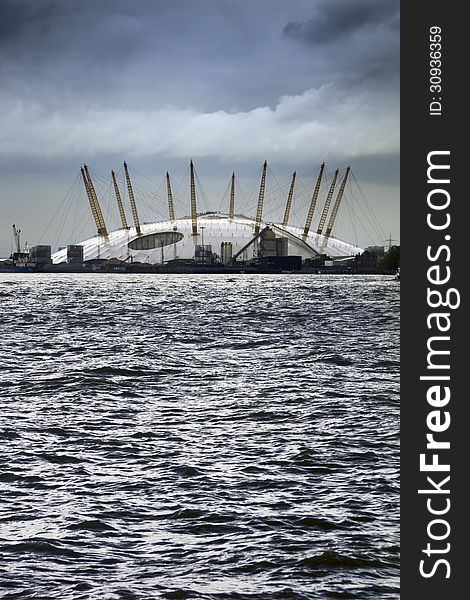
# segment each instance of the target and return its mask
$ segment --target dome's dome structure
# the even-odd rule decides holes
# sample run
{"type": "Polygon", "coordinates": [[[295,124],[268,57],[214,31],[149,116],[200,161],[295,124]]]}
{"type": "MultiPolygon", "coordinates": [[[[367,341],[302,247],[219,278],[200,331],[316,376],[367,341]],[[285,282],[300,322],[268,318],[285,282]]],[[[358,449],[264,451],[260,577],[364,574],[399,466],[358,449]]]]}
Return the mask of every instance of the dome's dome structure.
{"type": "MultiPolygon", "coordinates": [[[[331,209],[338,171],[334,174],[318,226],[311,230],[313,213],[317,202],[324,165],[321,166],[304,229],[288,225],[290,207],[295,179],[294,173],[283,222],[275,223],[262,219],[266,171],[266,162],[264,165],[260,185],[256,218],[234,213],[234,174],[232,178],[232,189],[228,214],[216,212],[197,213],[194,168],[191,161],[190,175],[191,215],[181,218],[175,218],[170,181],[167,173],[169,220],[146,223],[140,223],[137,206],[126,163],[124,165],[128,193],[134,225],[128,225],[114,172],[112,172],[114,187],[122,228],[108,232],[94,187],[86,164],[82,169],[83,180],[98,234],[79,243],[83,248],[83,260],[109,259],[154,264],[163,264],[175,260],[193,260],[205,262],[229,263],[235,260],[250,260],[262,257],[295,255],[306,259],[325,254],[332,258],[350,257],[363,252],[361,248],[333,237],[331,233],[349,172],[347,168],[331,209]]],[[[67,247],[51,255],[54,264],[67,262],[67,247]]]]}
{"type": "MultiPolygon", "coordinates": [[[[141,234],[137,234],[135,227],[113,231],[106,236],[96,236],[81,242],[85,261],[93,259],[109,259],[130,260],[152,264],[165,262],[175,259],[193,259],[198,248],[204,247],[208,260],[209,252],[222,257],[222,243],[231,243],[233,257],[253,240],[255,223],[253,218],[236,215],[231,220],[228,215],[216,214],[198,215],[198,235],[192,236],[192,218],[186,218],[170,221],[140,224],[141,234]]],[[[345,257],[361,253],[362,249],[334,238],[330,236],[323,248],[324,237],[311,233],[303,241],[301,229],[280,224],[268,223],[261,221],[261,232],[267,227],[274,232],[276,237],[287,238],[288,253],[306,258],[312,258],[323,252],[332,257],[345,257]]],[[[64,248],[51,256],[54,263],[66,262],[67,250],[64,248]]],[[[254,243],[246,249],[246,258],[253,258],[254,243]]]]}

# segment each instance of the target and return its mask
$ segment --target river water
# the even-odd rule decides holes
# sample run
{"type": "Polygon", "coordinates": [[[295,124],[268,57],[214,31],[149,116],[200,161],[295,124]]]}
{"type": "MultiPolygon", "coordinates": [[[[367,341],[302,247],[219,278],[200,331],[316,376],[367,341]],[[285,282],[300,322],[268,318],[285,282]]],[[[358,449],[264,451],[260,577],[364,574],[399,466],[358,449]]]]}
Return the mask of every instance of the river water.
{"type": "Polygon", "coordinates": [[[0,586],[2,598],[71,599],[316,599],[341,598],[385,600],[399,598],[399,284],[386,276],[248,275],[0,274],[1,331],[0,376],[0,586]]]}

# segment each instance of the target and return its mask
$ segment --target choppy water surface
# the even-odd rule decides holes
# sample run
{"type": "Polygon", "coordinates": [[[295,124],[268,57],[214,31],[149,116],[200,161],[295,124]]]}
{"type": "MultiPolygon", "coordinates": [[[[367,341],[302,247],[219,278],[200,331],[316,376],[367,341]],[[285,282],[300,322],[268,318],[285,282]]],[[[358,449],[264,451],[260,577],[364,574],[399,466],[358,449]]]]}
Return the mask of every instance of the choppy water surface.
{"type": "Polygon", "coordinates": [[[349,598],[382,600],[399,598],[398,454],[399,284],[390,278],[292,275],[225,276],[0,274],[1,330],[0,579],[3,598],[72,599],[289,599],[349,598]]]}

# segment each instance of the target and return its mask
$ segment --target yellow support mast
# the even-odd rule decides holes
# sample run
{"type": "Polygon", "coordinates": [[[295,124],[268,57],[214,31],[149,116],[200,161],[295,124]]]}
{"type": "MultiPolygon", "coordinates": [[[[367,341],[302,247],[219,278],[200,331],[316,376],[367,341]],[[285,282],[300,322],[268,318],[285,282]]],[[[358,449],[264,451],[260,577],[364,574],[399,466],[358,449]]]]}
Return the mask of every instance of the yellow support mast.
{"type": "Polygon", "coordinates": [[[229,208],[229,219],[233,219],[234,217],[235,197],[235,174],[233,173],[232,172],[231,185],[230,201],[229,208]]]}
{"type": "Polygon", "coordinates": [[[336,183],[339,171],[338,168],[334,174],[323,209],[322,213],[317,230],[317,237],[322,233],[324,225],[325,224],[331,202],[333,196],[336,183]]]}
{"type": "Polygon", "coordinates": [[[283,221],[283,226],[287,226],[288,224],[292,202],[295,183],[296,177],[296,171],[294,171],[292,177],[292,179],[288,195],[283,221]]]}
{"type": "Polygon", "coordinates": [[[328,224],[325,235],[326,240],[328,239],[332,231],[337,215],[344,193],[345,188],[350,170],[350,165],[346,169],[345,174],[341,183],[332,211],[328,224]]]}
{"type": "Polygon", "coordinates": [[[260,183],[259,195],[258,200],[257,210],[255,223],[254,234],[256,236],[259,234],[260,230],[262,214],[264,200],[265,188],[266,177],[267,165],[267,161],[265,161],[263,167],[262,175],[260,183]]]}
{"type": "Polygon", "coordinates": [[[197,208],[196,193],[194,171],[194,166],[192,160],[190,162],[190,188],[191,208],[192,230],[192,236],[198,236],[197,223],[197,208]]]}
{"type": "Polygon", "coordinates": [[[116,178],[115,172],[112,170],[111,172],[114,188],[116,200],[118,207],[121,223],[122,228],[129,229],[125,213],[124,207],[122,201],[120,192],[116,178]]]}
{"type": "Polygon", "coordinates": [[[169,173],[167,172],[166,174],[167,192],[169,215],[169,217],[171,222],[175,221],[175,216],[173,200],[171,185],[169,173]]]}
{"type": "Polygon", "coordinates": [[[134,194],[132,187],[131,182],[128,171],[127,163],[124,161],[124,167],[127,186],[133,219],[136,230],[137,235],[141,235],[141,231],[140,222],[137,210],[137,207],[134,194]]]}
{"type": "Polygon", "coordinates": [[[302,239],[305,241],[308,235],[311,225],[321,185],[325,165],[323,162],[321,165],[319,174],[316,183],[312,196],[304,228],[302,239]]]}
{"type": "Polygon", "coordinates": [[[98,235],[107,237],[108,233],[99,203],[97,195],[86,164],[82,167],[81,172],[89,202],[97,230],[98,235]]]}

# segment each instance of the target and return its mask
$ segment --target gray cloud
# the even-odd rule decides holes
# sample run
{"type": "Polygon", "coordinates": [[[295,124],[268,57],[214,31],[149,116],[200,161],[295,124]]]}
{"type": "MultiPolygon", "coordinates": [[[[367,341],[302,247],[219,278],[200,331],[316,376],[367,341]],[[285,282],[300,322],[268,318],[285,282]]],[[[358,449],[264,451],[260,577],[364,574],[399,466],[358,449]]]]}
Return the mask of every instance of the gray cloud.
{"type": "Polygon", "coordinates": [[[27,35],[34,31],[43,35],[47,34],[49,29],[48,24],[54,13],[60,11],[59,5],[54,2],[34,2],[34,0],[2,0],[0,3],[0,44],[4,43],[6,40],[20,37],[22,35],[27,35]]]}
{"type": "Polygon", "coordinates": [[[369,28],[378,26],[381,30],[388,28],[396,29],[398,21],[399,4],[398,0],[358,0],[351,2],[351,0],[323,0],[316,5],[315,17],[305,22],[289,22],[284,29],[284,35],[314,44],[336,43],[338,39],[369,28]]]}
{"type": "MultiPolygon", "coordinates": [[[[358,7],[358,13],[367,15],[363,0],[316,2],[298,0],[293,3],[259,0],[247,4],[226,0],[198,0],[160,1],[140,0],[132,3],[122,0],[103,0],[85,3],[74,0],[56,3],[37,0],[33,2],[7,2],[7,6],[16,6],[16,13],[9,20],[16,24],[4,45],[0,62],[0,74],[5,92],[27,100],[32,96],[51,107],[85,102],[113,107],[131,105],[137,108],[151,108],[168,104],[173,106],[203,110],[248,110],[259,106],[272,105],[284,94],[301,92],[312,87],[362,76],[364,69],[383,70],[392,55],[398,57],[396,32],[391,32],[388,21],[378,22],[380,0],[375,0],[371,7],[374,27],[353,39],[340,40],[342,45],[323,44],[321,51],[312,53],[311,44],[294,44],[292,26],[290,36],[283,34],[287,23],[295,23],[301,37],[310,33],[318,19],[327,21],[330,33],[334,26],[344,29],[351,12],[343,7],[358,7]],[[292,16],[302,17],[293,22],[292,16]]],[[[386,4],[396,8],[396,2],[386,4]]]]}
{"type": "Polygon", "coordinates": [[[329,76],[343,86],[348,87],[357,85],[374,89],[379,85],[388,88],[391,93],[398,91],[399,69],[399,0],[334,0],[321,0],[315,4],[314,16],[307,20],[288,22],[283,31],[285,38],[309,50],[313,56],[319,56],[317,70],[325,77],[329,76]]]}
{"type": "Polygon", "coordinates": [[[358,161],[364,182],[374,182],[389,195],[395,170],[384,166],[396,160],[398,149],[398,0],[254,0],[248,3],[237,0],[98,0],[94,1],[0,0],[2,18],[0,22],[0,111],[0,168],[4,174],[0,182],[0,209],[8,208],[17,171],[23,170],[22,185],[16,188],[18,220],[28,221],[27,181],[35,191],[47,178],[60,180],[69,175],[72,162],[118,163],[126,157],[143,171],[151,165],[185,164],[189,156],[205,163],[205,181],[216,181],[225,167],[248,171],[266,158],[281,173],[301,165],[313,165],[322,160],[344,163],[358,161]]]}
{"type": "Polygon", "coordinates": [[[258,107],[250,111],[227,112],[222,110],[207,112],[170,107],[154,110],[138,111],[130,109],[100,109],[81,107],[50,114],[36,103],[3,106],[9,117],[0,123],[0,154],[52,157],[65,154],[78,157],[120,151],[123,155],[132,156],[165,155],[178,158],[211,156],[238,162],[250,160],[260,161],[267,156],[292,164],[319,161],[330,155],[349,157],[397,152],[399,143],[393,106],[379,91],[374,95],[359,92],[351,93],[329,84],[318,89],[312,88],[299,95],[280,97],[274,108],[258,107]],[[385,104],[389,104],[389,111],[384,110],[385,104]]]}

